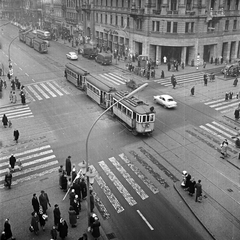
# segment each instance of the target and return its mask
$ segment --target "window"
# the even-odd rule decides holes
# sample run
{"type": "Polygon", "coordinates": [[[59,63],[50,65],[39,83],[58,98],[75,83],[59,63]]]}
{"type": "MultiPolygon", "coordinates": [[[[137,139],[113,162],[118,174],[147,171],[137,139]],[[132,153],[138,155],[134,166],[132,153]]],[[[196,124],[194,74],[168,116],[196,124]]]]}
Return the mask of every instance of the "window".
{"type": "Polygon", "coordinates": [[[225,31],[228,31],[229,29],[229,20],[226,20],[225,25],[225,31]]]}
{"type": "Polygon", "coordinates": [[[233,25],[233,30],[236,30],[237,28],[237,20],[234,20],[233,25]]]}
{"type": "Polygon", "coordinates": [[[107,24],[107,13],[105,16],[105,24],[107,24]]]}
{"type": "Polygon", "coordinates": [[[191,33],[195,32],[194,31],[194,22],[191,22],[191,33]]]}
{"type": "Polygon", "coordinates": [[[186,22],[185,25],[185,33],[193,33],[194,31],[194,22],[188,23],[190,22],[186,22]]]}
{"type": "Polygon", "coordinates": [[[117,27],[118,23],[118,16],[115,16],[115,24],[117,27]]]}
{"type": "Polygon", "coordinates": [[[158,20],[156,23],[156,31],[159,32],[160,30],[160,22],[158,20]]]}
{"type": "Polygon", "coordinates": [[[186,11],[191,11],[192,9],[192,0],[187,0],[186,5],[186,11]]]}
{"type": "Polygon", "coordinates": [[[127,17],[127,27],[131,26],[130,25],[130,19],[131,18],[127,17]]]}
{"type": "Polygon", "coordinates": [[[188,33],[189,31],[189,22],[186,22],[185,25],[185,33],[188,33]]]}
{"type": "Polygon", "coordinates": [[[118,7],[118,0],[116,0],[116,7],[118,7]]]}
{"type": "Polygon", "coordinates": [[[98,22],[98,13],[96,13],[96,22],[98,22]]]}
{"type": "Polygon", "coordinates": [[[110,5],[112,8],[113,4],[113,0],[110,0],[110,5]]]}
{"type": "Polygon", "coordinates": [[[103,17],[101,13],[100,22],[101,23],[103,23],[103,17]]]}
{"type": "Polygon", "coordinates": [[[171,0],[170,7],[171,12],[172,11],[176,11],[177,9],[177,0],[171,0]]]}
{"type": "Polygon", "coordinates": [[[137,30],[142,30],[142,21],[143,20],[139,19],[137,21],[136,19],[137,26],[137,30]]]}
{"type": "Polygon", "coordinates": [[[173,33],[177,33],[177,30],[178,22],[173,22],[173,33]]]}
{"type": "Polygon", "coordinates": [[[170,33],[171,31],[171,22],[167,22],[167,33],[170,33]]]}
{"type": "Polygon", "coordinates": [[[112,20],[112,15],[110,15],[110,24],[112,24],[113,18],[112,20]]]}
{"type": "Polygon", "coordinates": [[[152,31],[155,31],[155,21],[152,21],[152,31]]]}
{"type": "Polygon", "coordinates": [[[122,7],[124,7],[124,4],[125,0],[122,0],[122,7]]]}
{"type": "Polygon", "coordinates": [[[122,16],[121,18],[121,25],[123,28],[124,24],[124,20],[122,16]]]}

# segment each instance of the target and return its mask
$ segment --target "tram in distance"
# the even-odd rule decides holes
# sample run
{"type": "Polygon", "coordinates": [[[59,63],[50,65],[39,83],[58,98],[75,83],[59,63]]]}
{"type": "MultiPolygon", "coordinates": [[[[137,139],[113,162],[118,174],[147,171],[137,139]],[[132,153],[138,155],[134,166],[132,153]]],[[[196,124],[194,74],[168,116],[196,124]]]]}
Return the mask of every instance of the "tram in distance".
{"type": "Polygon", "coordinates": [[[112,114],[118,118],[124,125],[128,129],[135,135],[140,134],[146,135],[145,134],[149,135],[153,132],[154,128],[155,118],[155,112],[154,107],[151,107],[147,104],[133,96],[129,98],[125,98],[124,97],[129,93],[126,89],[127,89],[124,84],[116,86],[107,81],[104,77],[96,74],[91,74],[86,70],[72,63],[67,63],[65,70],[65,76],[68,81],[72,83],[78,88],[86,92],[86,95],[103,108],[106,109],[115,104],[111,109],[112,114]],[[122,97],[124,99],[119,103],[116,104],[122,97]]]}
{"type": "Polygon", "coordinates": [[[48,48],[47,43],[43,40],[38,38],[34,38],[33,41],[33,48],[37,51],[41,53],[46,53],[48,52],[48,48]]]}
{"type": "Polygon", "coordinates": [[[37,37],[44,40],[51,40],[51,36],[50,32],[42,30],[38,30],[40,29],[36,30],[37,37]]]}

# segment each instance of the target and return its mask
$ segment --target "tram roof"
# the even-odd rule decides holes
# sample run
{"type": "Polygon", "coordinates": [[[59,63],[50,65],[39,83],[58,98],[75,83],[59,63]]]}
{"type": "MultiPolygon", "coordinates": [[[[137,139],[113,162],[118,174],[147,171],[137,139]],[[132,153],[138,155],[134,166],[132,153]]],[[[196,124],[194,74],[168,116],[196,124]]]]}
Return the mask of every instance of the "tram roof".
{"type": "Polygon", "coordinates": [[[81,67],[74,64],[70,62],[66,64],[66,67],[70,69],[75,72],[76,72],[84,76],[89,74],[90,73],[86,70],[82,68],[81,67]]]}
{"type": "Polygon", "coordinates": [[[36,37],[35,39],[34,37],[34,41],[36,41],[40,43],[43,43],[48,44],[43,40],[41,39],[36,37]]]}
{"type": "Polygon", "coordinates": [[[86,79],[95,86],[102,90],[106,92],[110,92],[118,90],[126,89],[126,84],[122,84],[116,81],[111,80],[111,78],[104,74],[109,74],[107,73],[103,74],[92,74],[87,76],[86,79]]]}
{"type": "Polygon", "coordinates": [[[31,33],[27,33],[26,37],[33,38],[37,38],[37,36],[35,34],[31,33]]]}
{"type": "MultiPolygon", "coordinates": [[[[152,106],[137,98],[138,97],[131,96],[133,97],[123,99],[121,102],[123,104],[130,109],[131,109],[135,112],[139,114],[155,113],[154,108],[153,111],[149,109],[152,107],[152,106]]],[[[118,91],[112,94],[112,96],[117,100],[119,100],[128,94],[130,93],[127,91],[118,91]]]]}

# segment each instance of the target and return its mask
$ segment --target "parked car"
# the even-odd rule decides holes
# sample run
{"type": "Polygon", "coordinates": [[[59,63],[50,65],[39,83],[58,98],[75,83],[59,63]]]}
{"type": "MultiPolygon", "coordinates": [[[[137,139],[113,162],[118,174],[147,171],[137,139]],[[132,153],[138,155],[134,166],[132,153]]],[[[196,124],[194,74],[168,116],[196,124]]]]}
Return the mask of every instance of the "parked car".
{"type": "Polygon", "coordinates": [[[76,60],[78,59],[78,55],[74,52],[70,52],[66,54],[67,59],[76,60]]]}
{"type": "Polygon", "coordinates": [[[174,100],[170,95],[159,95],[152,97],[154,98],[154,102],[155,102],[161,105],[165,108],[173,108],[177,107],[177,102],[175,101],[174,100]]]}

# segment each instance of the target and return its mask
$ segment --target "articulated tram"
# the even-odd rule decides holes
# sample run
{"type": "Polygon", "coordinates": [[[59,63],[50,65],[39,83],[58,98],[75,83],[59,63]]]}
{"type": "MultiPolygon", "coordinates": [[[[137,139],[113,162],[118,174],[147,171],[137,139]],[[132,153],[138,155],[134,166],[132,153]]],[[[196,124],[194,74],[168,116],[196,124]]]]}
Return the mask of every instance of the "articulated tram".
{"type": "Polygon", "coordinates": [[[131,130],[134,135],[141,134],[151,134],[154,129],[155,116],[155,112],[154,108],[133,96],[128,98],[124,98],[128,93],[126,85],[122,84],[115,85],[105,78],[103,74],[91,74],[87,71],[71,63],[67,63],[65,70],[65,75],[66,79],[74,84],[78,88],[85,91],[87,96],[88,96],[95,102],[103,108],[106,109],[118,101],[123,98],[120,102],[113,106],[110,111],[124,124],[124,126],[131,130]]]}

